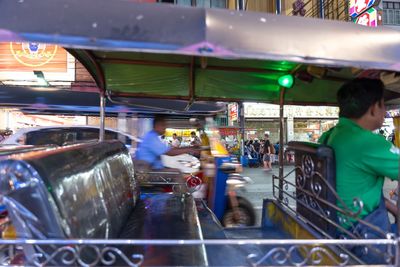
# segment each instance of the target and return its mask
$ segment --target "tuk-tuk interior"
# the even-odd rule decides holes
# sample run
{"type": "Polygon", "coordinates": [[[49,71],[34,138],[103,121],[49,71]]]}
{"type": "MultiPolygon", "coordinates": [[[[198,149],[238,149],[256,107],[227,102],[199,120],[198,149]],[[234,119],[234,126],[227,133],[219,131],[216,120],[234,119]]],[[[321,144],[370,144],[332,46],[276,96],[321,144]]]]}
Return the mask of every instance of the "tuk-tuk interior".
{"type": "MultiPolygon", "coordinates": [[[[390,233],[380,233],[380,239],[369,239],[346,232],[337,220],[337,211],[364,223],[357,214],[336,204],[341,201],[336,192],[334,156],[329,147],[303,143],[288,144],[296,152],[295,181],[288,179],[280,165],[279,177],[273,177],[274,200],[267,199],[263,201],[262,222],[259,227],[224,229],[205,202],[180,191],[175,193],[141,192],[133,163],[125,147],[118,142],[101,140],[97,143],[75,144],[63,147],[49,147],[10,151],[0,154],[0,192],[16,234],[0,240],[2,263],[12,265],[76,265],[87,266],[108,265],[187,266],[208,265],[212,266],[261,265],[359,265],[371,262],[355,254],[378,253],[382,259],[374,264],[399,265],[399,239],[390,233]],[[346,239],[339,238],[338,232],[346,233],[346,239]]],[[[280,140],[283,144],[283,104],[320,105],[335,105],[335,95],[341,84],[355,77],[381,78],[387,86],[386,99],[388,104],[397,104],[400,96],[397,75],[400,58],[400,33],[387,29],[376,30],[339,22],[317,21],[313,19],[291,18],[258,13],[186,8],[116,1],[60,1],[40,0],[35,5],[26,2],[0,4],[0,41],[47,42],[63,46],[82,63],[93,77],[99,89],[101,115],[104,129],[104,114],[105,98],[126,104],[134,97],[186,100],[188,109],[195,101],[254,101],[280,104],[281,110],[280,140]],[[285,87],[277,81],[287,74],[294,79],[293,86],[285,87]],[[55,6],[66,11],[61,15],[38,11],[55,6]],[[366,45],[371,38],[377,42],[373,47],[366,45]],[[25,19],[28,8],[31,19],[25,19]]],[[[212,182],[216,188],[228,174],[217,168],[217,174],[212,182]]],[[[4,237],[10,232],[10,223],[5,221],[4,237]]],[[[214,157],[215,163],[229,160],[220,155],[214,157]]],[[[225,193],[223,187],[213,193],[215,198],[225,193]]],[[[279,160],[283,164],[282,146],[279,160]]],[[[361,208],[363,203],[355,202],[361,208]]]]}

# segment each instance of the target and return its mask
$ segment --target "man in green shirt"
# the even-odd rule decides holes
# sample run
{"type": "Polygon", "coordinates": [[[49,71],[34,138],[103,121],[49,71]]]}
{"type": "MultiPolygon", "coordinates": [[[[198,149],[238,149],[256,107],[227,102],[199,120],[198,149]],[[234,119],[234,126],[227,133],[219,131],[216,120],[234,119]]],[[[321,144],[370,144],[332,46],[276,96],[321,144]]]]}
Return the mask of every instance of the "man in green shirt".
{"type": "MultiPolygon", "coordinates": [[[[357,198],[362,201],[363,206],[360,217],[376,225],[386,232],[390,232],[390,225],[382,194],[382,190],[385,177],[397,181],[399,173],[399,149],[395,147],[382,136],[371,132],[382,127],[386,112],[383,97],[384,85],[380,80],[364,79],[354,79],[341,87],[337,94],[339,109],[339,121],[337,125],[321,136],[319,142],[327,145],[333,148],[336,161],[336,191],[349,209],[355,212],[360,208],[354,207],[353,200],[357,198]]],[[[338,214],[341,225],[353,232],[362,226],[353,219],[342,216],[338,214]]],[[[365,235],[364,231],[357,231],[361,235],[365,235]]],[[[383,236],[374,235],[379,239],[383,236]]],[[[339,207],[344,207],[338,203],[339,207]]]]}

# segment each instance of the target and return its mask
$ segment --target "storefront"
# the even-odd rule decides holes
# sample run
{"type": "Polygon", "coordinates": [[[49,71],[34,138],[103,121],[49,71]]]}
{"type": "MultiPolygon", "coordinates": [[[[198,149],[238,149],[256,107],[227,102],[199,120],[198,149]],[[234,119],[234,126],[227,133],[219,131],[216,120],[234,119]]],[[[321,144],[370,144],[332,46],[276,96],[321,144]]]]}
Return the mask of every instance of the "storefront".
{"type": "MultiPolygon", "coordinates": [[[[334,126],[337,122],[338,118],[338,107],[327,107],[323,106],[319,107],[303,106],[295,106],[287,105],[284,110],[284,137],[285,143],[288,141],[316,141],[322,133],[334,126]]],[[[277,105],[257,103],[245,103],[245,138],[249,139],[264,138],[264,134],[268,133],[271,141],[276,143],[279,139],[279,106],[277,105]]]]}
{"type": "Polygon", "coordinates": [[[199,136],[199,132],[194,128],[183,129],[171,128],[167,128],[165,134],[165,139],[170,143],[172,142],[173,138],[172,139],[173,134],[176,134],[178,139],[180,142],[180,146],[190,146],[191,138],[191,132],[195,132],[197,136],[199,136]]]}

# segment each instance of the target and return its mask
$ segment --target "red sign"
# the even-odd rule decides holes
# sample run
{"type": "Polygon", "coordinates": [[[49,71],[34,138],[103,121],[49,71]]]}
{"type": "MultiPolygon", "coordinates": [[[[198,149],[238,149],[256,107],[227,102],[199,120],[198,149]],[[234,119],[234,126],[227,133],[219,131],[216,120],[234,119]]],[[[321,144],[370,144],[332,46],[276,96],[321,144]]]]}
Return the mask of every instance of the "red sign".
{"type": "Polygon", "coordinates": [[[230,104],[228,105],[229,113],[229,118],[231,122],[239,120],[238,119],[238,109],[237,104],[233,103],[234,104],[230,104]]]}
{"type": "Polygon", "coordinates": [[[232,136],[238,135],[239,131],[239,128],[234,128],[222,127],[220,128],[219,129],[220,135],[223,136],[227,136],[234,135],[232,136]]]}

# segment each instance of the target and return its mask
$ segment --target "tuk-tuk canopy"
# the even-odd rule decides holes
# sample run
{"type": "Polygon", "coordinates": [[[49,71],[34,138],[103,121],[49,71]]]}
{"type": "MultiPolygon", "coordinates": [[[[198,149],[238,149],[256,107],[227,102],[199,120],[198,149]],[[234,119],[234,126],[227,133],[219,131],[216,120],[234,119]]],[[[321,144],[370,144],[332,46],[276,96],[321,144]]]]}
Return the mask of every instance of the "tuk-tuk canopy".
{"type": "MultiPolygon", "coordinates": [[[[354,77],[383,77],[392,92],[397,90],[397,78],[389,72],[400,71],[400,32],[383,27],[369,28],[346,22],[330,21],[308,18],[282,16],[264,13],[183,7],[161,4],[141,4],[128,1],[88,0],[40,0],[34,1],[1,1],[0,6],[0,41],[42,42],[62,45],[84,65],[92,75],[100,89],[108,91],[111,96],[174,98],[191,101],[206,100],[278,102],[280,88],[278,78],[291,73],[295,78],[294,86],[286,91],[286,103],[324,105],[334,105],[336,92],[342,83],[354,77]]],[[[387,99],[398,98],[393,92],[387,99]]]]}
{"type": "MultiPolygon", "coordinates": [[[[73,114],[90,115],[99,113],[99,94],[94,92],[85,92],[66,90],[54,90],[43,87],[43,88],[23,86],[16,86],[0,85],[0,106],[5,107],[16,107],[27,113],[32,112],[46,114],[73,114]]],[[[128,100],[124,98],[119,98],[114,102],[107,100],[106,105],[106,113],[110,116],[115,116],[119,113],[134,114],[147,114],[162,113],[186,116],[187,115],[207,115],[226,111],[226,104],[219,102],[207,102],[199,101],[188,106],[187,101],[170,99],[165,100],[150,98],[137,98],[128,100]]]]}

